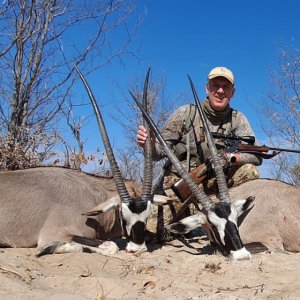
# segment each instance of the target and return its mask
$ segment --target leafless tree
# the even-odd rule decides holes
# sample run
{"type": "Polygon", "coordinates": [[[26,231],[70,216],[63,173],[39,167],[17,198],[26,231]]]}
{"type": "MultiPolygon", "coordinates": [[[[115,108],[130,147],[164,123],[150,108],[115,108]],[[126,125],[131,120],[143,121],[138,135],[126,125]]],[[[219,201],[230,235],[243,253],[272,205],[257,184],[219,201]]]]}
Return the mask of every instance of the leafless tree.
{"type": "MultiPolygon", "coordinates": [[[[265,99],[261,102],[261,112],[264,117],[262,124],[262,128],[269,138],[271,143],[281,148],[288,148],[300,149],[300,63],[300,54],[298,49],[286,46],[280,49],[278,68],[270,73],[271,80],[270,87],[265,99]]],[[[275,179],[283,179],[300,186],[300,175],[299,170],[300,162],[300,158],[299,154],[289,154],[284,152],[272,159],[273,165],[273,174],[275,179]]]]}
{"type": "Polygon", "coordinates": [[[42,141],[38,146],[34,144],[31,137],[43,134],[49,143],[49,137],[57,134],[58,130],[56,125],[59,118],[64,116],[60,113],[66,100],[71,97],[71,90],[74,80],[73,64],[81,63],[81,69],[88,65],[89,72],[93,72],[115,59],[121,60],[124,54],[134,55],[128,47],[139,24],[139,18],[134,21],[130,18],[133,14],[135,6],[134,0],[83,0],[79,1],[67,0],[11,0],[0,3],[0,66],[1,70],[0,79],[0,136],[5,146],[9,148],[7,156],[0,156],[2,168],[13,169],[32,165],[26,157],[30,151],[35,157],[35,163],[42,162],[49,158],[50,153],[42,141]],[[16,149],[21,149],[19,153],[27,163],[21,164],[8,153],[14,153],[16,149]],[[110,34],[118,33],[118,42],[111,43],[110,34]],[[74,39],[74,35],[83,37],[74,39]]]}
{"type": "Polygon", "coordinates": [[[84,117],[77,117],[73,115],[72,107],[72,103],[70,103],[67,109],[62,111],[65,115],[67,123],[77,144],[77,149],[71,145],[66,141],[62,137],[62,141],[66,148],[64,165],[74,169],[81,170],[81,166],[86,160],[84,153],[84,141],[82,140],[81,133],[82,126],[84,125],[85,119],[84,117]]]}
{"type": "MultiPolygon", "coordinates": [[[[141,113],[139,109],[135,104],[128,92],[129,91],[123,91],[123,102],[126,108],[122,107],[120,109],[120,104],[118,100],[114,103],[118,111],[121,118],[114,118],[121,126],[122,130],[121,134],[127,139],[126,148],[118,149],[118,157],[123,174],[125,178],[141,181],[143,177],[143,170],[142,166],[143,154],[142,149],[138,146],[136,137],[138,126],[144,123],[143,121],[141,113]]],[[[165,78],[162,74],[159,78],[154,78],[151,74],[148,92],[148,111],[159,128],[163,126],[167,119],[179,103],[186,100],[182,94],[172,99],[166,94],[166,82],[165,78]]],[[[128,85],[128,89],[141,99],[142,97],[144,79],[142,75],[141,78],[136,78],[128,85]]],[[[156,178],[161,170],[161,163],[154,166],[154,178],[156,178]]],[[[151,72],[154,74],[155,70],[151,72]]]]}

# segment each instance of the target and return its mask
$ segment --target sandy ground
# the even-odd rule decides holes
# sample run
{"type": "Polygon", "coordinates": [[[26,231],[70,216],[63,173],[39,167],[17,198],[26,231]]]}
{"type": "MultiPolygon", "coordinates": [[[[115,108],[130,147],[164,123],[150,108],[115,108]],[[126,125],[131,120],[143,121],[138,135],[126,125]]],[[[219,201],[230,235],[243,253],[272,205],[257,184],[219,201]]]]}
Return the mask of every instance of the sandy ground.
{"type": "Polygon", "coordinates": [[[200,237],[196,240],[191,241],[188,245],[176,240],[165,246],[150,248],[151,252],[143,253],[137,256],[131,255],[122,250],[112,257],[108,257],[100,254],[79,253],[47,255],[39,258],[34,257],[36,249],[0,249],[0,299],[79,299],[213,299],[300,299],[300,253],[295,254],[262,252],[253,255],[250,261],[232,261],[218,253],[215,249],[207,245],[207,241],[200,237]]]}

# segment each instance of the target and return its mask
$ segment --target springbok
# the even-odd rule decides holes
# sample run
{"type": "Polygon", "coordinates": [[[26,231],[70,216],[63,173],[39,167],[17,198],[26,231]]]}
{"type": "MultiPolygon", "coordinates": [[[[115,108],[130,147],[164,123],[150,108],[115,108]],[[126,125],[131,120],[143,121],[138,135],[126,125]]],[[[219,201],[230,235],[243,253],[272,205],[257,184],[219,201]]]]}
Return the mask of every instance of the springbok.
{"type": "MultiPolygon", "coordinates": [[[[188,77],[197,106],[201,117],[211,153],[213,166],[215,171],[218,185],[220,202],[214,203],[204,192],[189,176],[185,169],[174,154],[170,149],[157,128],[151,118],[140,103],[136,97],[131,95],[139,107],[152,130],[161,144],[166,154],[179,174],[188,184],[196,199],[203,207],[204,214],[197,214],[198,218],[197,223],[208,223],[210,228],[210,235],[214,236],[214,239],[222,249],[229,253],[232,258],[238,260],[250,259],[252,254],[245,248],[239,234],[238,223],[238,218],[244,214],[250,208],[253,203],[254,197],[248,197],[236,203],[231,203],[225,177],[215,144],[209,129],[206,117],[203,112],[195,89],[192,80],[188,77]]],[[[179,231],[181,226],[185,224],[183,219],[180,223],[170,225],[168,229],[174,232],[179,231]]],[[[193,215],[187,218],[195,218],[193,215]]]]}
{"type": "MultiPolygon", "coordinates": [[[[96,115],[100,132],[102,137],[118,194],[108,199],[107,187],[99,178],[77,171],[63,168],[45,167],[16,171],[0,172],[0,247],[38,247],[37,256],[46,254],[72,252],[106,252],[105,248],[98,239],[109,239],[125,235],[127,241],[126,252],[146,251],[145,238],[146,222],[150,215],[152,202],[164,202],[167,198],[158,196],[154,198],[151,192],[152,182],[152,161],[150,140],[147,144],[145,152],[144,183],[141,197],[131,197],[124,183],[111,146],[100,111],[94,96],[87,82],[79,69],[75,67],[87,91],[96,115]]],[[[146,77],[143,94],[143,101],[146,108],[147,91],[149,75],[149,70],[146,77]]]]}

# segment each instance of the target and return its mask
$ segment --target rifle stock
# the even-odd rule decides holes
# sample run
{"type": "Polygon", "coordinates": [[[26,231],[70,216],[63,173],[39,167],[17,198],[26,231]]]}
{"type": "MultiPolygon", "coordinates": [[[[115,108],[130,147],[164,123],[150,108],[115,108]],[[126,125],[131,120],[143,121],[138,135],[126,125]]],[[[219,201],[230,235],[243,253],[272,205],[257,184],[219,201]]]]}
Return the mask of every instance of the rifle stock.
{"type": "Polygon", "coordinates": [[[241,151],[252,151],[263,152],[267,152],[271,149],[269,147],[265,146],[259,146],[243,144],[238,144],[238,150],[241,151]]]}
{"type": "Polygon", "coordinates": [[[239,143],[237,148],[238,148],[239,151],[250,151],[263,152],[267,152],[271,150],[279,152],[285,152],[296,153],[300,153],[300,150],[296,150],[290,149],[280,148],[270,147],[263,145],[265,146],[259,146],[243,144],[239,143]]]}
{"type": "MultiPolygon", "coordinates": [[[[182,179],[179,180],[179,181],[174,184],[171,188],[175,194],[180,200],[184,201],[190,197],[192,193],[187,183],[182,179]]],[[[203,163],[190,172],[189,175],[193,181],[197,184],[199,184],[205,179],[206,175],[207,168],[206,164],[203,163]]]]}

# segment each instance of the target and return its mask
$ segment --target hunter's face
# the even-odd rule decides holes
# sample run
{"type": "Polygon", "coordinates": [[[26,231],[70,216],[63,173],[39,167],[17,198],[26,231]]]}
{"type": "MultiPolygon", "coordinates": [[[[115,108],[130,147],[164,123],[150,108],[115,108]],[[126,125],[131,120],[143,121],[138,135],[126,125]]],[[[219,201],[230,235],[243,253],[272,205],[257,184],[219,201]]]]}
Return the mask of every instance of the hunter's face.
{"type": "Polygon", "coordinates": [[[224,77],[215,77],[217,78],[210,79],[207,84],[206,86],[206,90],[209,100],[210,106],[216,111],[221,111],[225,109],[229,103],[234,94],[235,90],[234,85],[224,77]]]}

